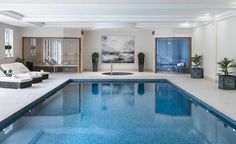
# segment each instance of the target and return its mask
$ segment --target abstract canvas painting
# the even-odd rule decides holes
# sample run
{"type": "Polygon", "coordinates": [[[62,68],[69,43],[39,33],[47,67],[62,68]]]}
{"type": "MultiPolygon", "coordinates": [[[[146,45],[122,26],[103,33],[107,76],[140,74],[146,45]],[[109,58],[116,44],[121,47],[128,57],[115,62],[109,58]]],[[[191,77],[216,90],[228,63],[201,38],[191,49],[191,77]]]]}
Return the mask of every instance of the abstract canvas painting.
{"type": "Polygon", "coordinates": [[[134,36],[104,36],[106,35],[102,36],[102,62],[105,63],[134,63],[134,54],[135,44],[135,40],[134,36]]]}

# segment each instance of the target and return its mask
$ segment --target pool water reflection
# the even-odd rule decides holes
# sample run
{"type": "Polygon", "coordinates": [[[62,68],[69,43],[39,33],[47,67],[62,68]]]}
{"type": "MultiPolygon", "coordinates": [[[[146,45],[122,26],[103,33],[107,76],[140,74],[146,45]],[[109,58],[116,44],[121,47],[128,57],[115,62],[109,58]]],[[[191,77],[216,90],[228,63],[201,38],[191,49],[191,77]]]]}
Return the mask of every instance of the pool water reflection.
{"type": "Polygon", "coordinates": [[[23,117],[14,123],[14,132],[7,136],[0,137],[0,143],[5,144],[10,144],[14,143],[21,144],[75,144],[79,143],[86,144],[96,143],[101,144],[160,144],[234,144],[236,141],[236,134],[229,126],[225,126],[222,122],[199,106],[193,103],[180,91],[167,82],[147,83],[113,83],[105,82],[103,83],[72,83],[68,85],[42,104],[34,109],[28,115],[23,117]]]}

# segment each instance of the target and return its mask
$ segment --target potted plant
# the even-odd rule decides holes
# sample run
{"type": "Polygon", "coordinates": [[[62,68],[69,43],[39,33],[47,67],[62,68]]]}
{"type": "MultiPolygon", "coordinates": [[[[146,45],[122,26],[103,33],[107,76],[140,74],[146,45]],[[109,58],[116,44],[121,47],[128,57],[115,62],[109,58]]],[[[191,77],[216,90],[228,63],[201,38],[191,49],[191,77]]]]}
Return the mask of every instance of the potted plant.
{"type": "Polygon", "coordinates": [[[17,57],[15,60],[15,62],[19,62],[25,65],[25,59],[23,58],[17,57]]]}
{"type": "Polygon", "coordinates": [[[9,50],[12,49],[12,46],[8,44],[6,45],[5,46],[5,50],[9,50]]]}
{"type": "Polygon", "coordinates": [[[197,54],[194,54],[196,55],[191,58],[191,59],[193,66],[192,64],[191,73],[191,78],[203,78],[204,76],[204,71],[202,67],[201,69],[202,61],[202,56],[197,54]]]}
{"type": "Polygon", "coordinates": [[[223,73],[221,74],[219,74],[218,85],[218,86],[220,89],[229,90],[236,89],[236,83],[235,76],[231,75],[230,76],[231,72],[229,72],[229,68],[234,66],[232,64],[232,63],[234,60],[235,59],[230,59],[225,57],[224,59],[217,63],[219,66],[221,70],[219,70],[223,73]]]}
{"type": "Polygon", "coordinates": [[[144,66],[145,54],[141,52],[139,53],[138,54],[138,62],[139,68],[139,72],[143,72],[144,70],[144,66]]]}
{"type": "Polygon", "coordinates": [[[92,62],[93,72],[97,72],[98,70],[98,64],[99,54],[96,52],[95,51],[92,55],[92,62]]]}
{"type": "Polygon", "coordinates": [[[10,56],[11,56],[10,50],[12,49],[12,46],[8,44],[6,45],[5,46],[5,50],[7,51],[7,55],[10,56]]]}

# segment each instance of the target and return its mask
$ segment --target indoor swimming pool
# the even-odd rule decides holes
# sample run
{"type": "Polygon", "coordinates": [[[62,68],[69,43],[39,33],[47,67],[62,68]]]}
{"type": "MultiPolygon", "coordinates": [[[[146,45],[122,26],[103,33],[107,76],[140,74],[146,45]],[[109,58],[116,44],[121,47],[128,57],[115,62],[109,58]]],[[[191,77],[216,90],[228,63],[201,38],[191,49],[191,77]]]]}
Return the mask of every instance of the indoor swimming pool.
{"type": "Polygon", "coordinates": [[[84,80],[73,80],[68,84],[64,85],[64,87],[46,99],[40,104],[28,110],[27,114],[21,117],[12,124],[5,128],[0,134],[0,144],[80,144],[236,144],[235,122],[202,102],[176,86],[167,80],[92,80],[88,81],[84,80]]]}

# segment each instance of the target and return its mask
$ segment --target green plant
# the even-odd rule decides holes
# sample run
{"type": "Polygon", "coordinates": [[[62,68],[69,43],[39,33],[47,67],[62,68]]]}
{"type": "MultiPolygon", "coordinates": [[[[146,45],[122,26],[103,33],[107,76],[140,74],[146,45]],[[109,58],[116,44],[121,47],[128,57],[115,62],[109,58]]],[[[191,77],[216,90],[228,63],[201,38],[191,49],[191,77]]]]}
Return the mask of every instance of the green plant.
{"type": "Polygon", "coordinates": [[[12,49],[12,46],[10,45],[5,45],[5,49],[8,50],[12,49]]]}
{"type": "Polygon", "coordinates": [[[7,77],[11,77],[12,75],[12,70],[11,69],[7,71],[5,70],[3,71],[7,77]]]}
{"type": "Polygon", "coordinates": [[[17,57],[15,60],[15,62],[19,62],[23,64],[25,64],[25,59],[23,58],[17,57]]]}
{"type": "Polygon", "coordinates": [[[235,59],[230,59],[225,57],[224,59],[219,62],[217,62],[217,63],[221,69],[220,71],[223,72],[224,75],[226,76],[230,74],[232,72],[229,72],[229,68],[234,66],[232,64],[232,63],[234,60],[235,59]]]}
{"type": "Polygon", "coordinates": [[[144,53],[140,52],[139,54],[138,52],[138,57],[139,63],[144,63],[145,55],[144,53]]]}
{"type": "Polygon", "coordinates": [[[92,62],[93,70],[95,73],[98,69],[98,62],[99,54],[97,52],[93,52],[95,53],[92,53],[92,62]]]}
{"type": "Polygon", "coordinates": [[[99,54],[96,52],[95,51],[92,55],[92,59],[98,59],[99,58],[99,54]]]}
{"type": "Polygon", "coordinates": [[[195,68],[199,68],[201,66],[202,62],[202,56],[197,54],[194,54],[196,55],[192,57],[191,60],[193,64],[194,69],[195,68]]]}

